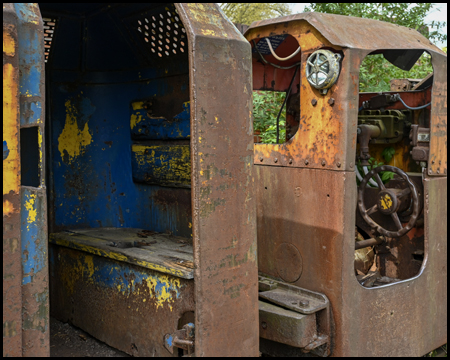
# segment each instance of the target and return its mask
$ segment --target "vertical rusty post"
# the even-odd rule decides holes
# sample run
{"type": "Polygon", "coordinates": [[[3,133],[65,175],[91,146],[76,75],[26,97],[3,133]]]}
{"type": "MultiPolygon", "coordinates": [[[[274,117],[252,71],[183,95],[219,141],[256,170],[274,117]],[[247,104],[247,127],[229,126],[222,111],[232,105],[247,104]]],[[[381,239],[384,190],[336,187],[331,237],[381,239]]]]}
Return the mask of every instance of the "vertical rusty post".
{"type": "Polygon", "coordinates": [[[195,299],[196,356],[258,356],[258,318],[255,213],[252,178],[253,137],[251,114],[252,110],[251,59],[250,45],[230,22],[225,19],[216,4],[176,4],[188,32],[189,42],[191,117],[191,151],[192,179],[195,299]]]}
{"type": "Polygon", "coordinates": [[[46,191],[45,187],[44,120],[44,42],[43,23],[38,5],[34,3],[18,3],[14,5],[18,19],[19,86],[20,131],[23,138],[20,144],[21,150],[21,218],[22,304],[22,356],[49,356],[49,336],[48,263],[46,191]]]}
{"type": "Polygon", "coordinates": [[[3,4],[3,356],[22,356],[21,304],[22,291],[21,287],[22,277],[21,261],[20,214],[20,160],[19,137],[19,72],[18,55],[17,18],[13,3],[3,4]]]}

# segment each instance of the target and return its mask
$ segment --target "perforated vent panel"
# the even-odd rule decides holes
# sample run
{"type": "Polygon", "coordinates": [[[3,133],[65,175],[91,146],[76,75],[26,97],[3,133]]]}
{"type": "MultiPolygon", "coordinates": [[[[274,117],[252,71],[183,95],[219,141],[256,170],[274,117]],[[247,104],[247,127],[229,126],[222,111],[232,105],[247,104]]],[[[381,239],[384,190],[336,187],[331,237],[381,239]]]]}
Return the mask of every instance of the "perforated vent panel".
{"type": "Polygon", "coordinates": [[[185,29],[178,15],[177,10],[174,8],[155,15],[141,17],[143,18],[137,20],[137,30],[148,45],[152,54],[160,57],[174,56],[180,53],[187,51],[187,39],[185,29]]]}
{"type": "Polygon", "coordinates": [[[45,58],[45,62],[47,62],[49,55],[54,32],[56,24],[56,19],[47,18],[43,18],[44,26],[44,38],[45,58]]]}

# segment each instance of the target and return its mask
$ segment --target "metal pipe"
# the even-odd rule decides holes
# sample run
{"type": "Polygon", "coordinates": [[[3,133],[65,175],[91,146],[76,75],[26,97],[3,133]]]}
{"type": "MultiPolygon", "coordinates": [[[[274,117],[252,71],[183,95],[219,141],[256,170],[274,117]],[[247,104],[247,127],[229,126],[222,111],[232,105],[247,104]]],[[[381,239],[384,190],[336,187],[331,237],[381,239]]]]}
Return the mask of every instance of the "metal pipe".
{"type": "Polygon", "coordinates": [[[384,242],[384,239],[380,238],[371,238],[369,239],[363,240],[356,242],[355,243],[355,250],[356,250],[371,246],[378,245],[384,242]]]}

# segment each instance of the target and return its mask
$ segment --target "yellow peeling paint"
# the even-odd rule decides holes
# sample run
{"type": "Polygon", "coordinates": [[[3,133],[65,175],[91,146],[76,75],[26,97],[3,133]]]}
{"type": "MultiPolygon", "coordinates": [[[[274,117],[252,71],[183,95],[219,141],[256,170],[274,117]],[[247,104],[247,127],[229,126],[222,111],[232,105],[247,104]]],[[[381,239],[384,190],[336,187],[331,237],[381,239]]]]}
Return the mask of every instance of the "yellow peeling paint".
{"type": "Polygon", "coordinates": [[[207,36],[209,35],[214,36],[218,36],[213,30],[207,29],[201,29],[203,35],[207,36]]]}
{"type": "Polygon", "coordinates": [[[20,159],[18,149],[19,145],[18,140],[18,124],[19,126],[18,118],[19,114],[18,99],[18,69],[9,63],[3,64],[3,141],[6,141],[9,152],[8,157],[3,160],[3,194],[9,194],[11,191],[18,195],[20,186],[20,159]]]}
{"type": "MultiPolygon", "coordinates": [[[[25,207],[28,212],[27,221],[28,224],[34,223],[36,220],[37,212],[35,204],[36,198],[36,194],[30,194],[29,198],[27,199],[25,203],[25,207]]],[[[29,225],[27,225],[28,230],[29,229],[29,225]]]]}
{"type": "Polygon", "coordinates": [[[140,101],[142,102],[133,102],[132,105],[133,110],[138,110],[143,109],[143,103],[145,102],[140,101]]]}
{"type": "Polygon", "coordinates": [[[15,211],[13,204],[7,200],[4,200],[3,203],[3,216],[8,216],[15,211]]]}
{"type": "Polygon", "coordinates": [[[4,28],[3,33],[3,53],[8,56],[14,56],[15,54],[15,50],[16,44],[15,40],[11,35],[9,31],[11,31],[11,29],[4,28]]]}
{"type": "MultiPolygon", "coordinates": [[[[40,166],[42,166],[43,156],[43,147],[42,145],[43,141],[43,137],[41,132],[41,128],[39,126],[38,131],[38,139],[39,157],[39,162],[40,166]]],[[[43,181],[43,179],[40,180],[43,181]]]]}
{"type": "Polygon", "coordinates": [[[172,307],[170,303],[174,301],[170,289],[176,289],[181,287],[180,279],[173,278],[169,278],[169,276],[165,275],[160,275],[156,277],[150,277],[146,279],[147,285],[151,294],[153,293],[153,297],[155,297],[157,309],[160,307],[163,307],[164,303],[167,303],[172,312],[172,307]],[[155,290],[159,282],[160,291],[159,292],[155,290]]]}
{"type": "Polygon", "coordinates": [[[67,152],[68,156],[68,163],[71,163],[78,156],[84,152],[84,148],[92,142],[92,139],[87,122],[82,130],[78,128],[77,119],[78,112],[75,106],[71,103],[70,99],[65,102],[66,112],[66,121],[64,129],[58,138],[58,149],[61,154],[61,158],[65,160],[64,152],[67,152]]]}

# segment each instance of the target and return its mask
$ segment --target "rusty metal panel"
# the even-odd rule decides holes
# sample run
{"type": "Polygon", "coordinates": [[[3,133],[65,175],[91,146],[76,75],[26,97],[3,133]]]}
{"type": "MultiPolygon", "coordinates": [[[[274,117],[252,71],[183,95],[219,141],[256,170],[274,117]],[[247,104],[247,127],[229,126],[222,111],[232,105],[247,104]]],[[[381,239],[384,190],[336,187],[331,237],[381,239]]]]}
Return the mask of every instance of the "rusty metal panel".
{"type": "Polygon", "coordinates": [[[234,26],[224,18],[217,4],[176,4],[186,28],[189,40],[191,108],[191,146],[193,213],[193,229],[194,251],[196,356],[258,356],[258,320],[256,246],[252,169],[253,145],[251,88],[251,61],[250,46],[234,26]]]}
{"type": "Polygon", "coordinates": [[[19,115],[19,79],[17,17],[13,4],[3,4],[3,356],[22,356],[22,350],[22,285],[20,216],[20,180],[19,115]]]}
{"type": "MultiPolygon", "coordinates": [[[[342,69],[337,82],[326,95],[321,95],[318,90],[308,85],[306,77],[306,67],[300,67],[300,122],[298,131],[287,143],[275,145],[261,144],[255,145],[254,160],[255,164],[337,170],[354,170],[354,152],[356,148],[356,134],[358,82],[360,59],[359,50],[345,49],[335,46],[335,50],[343,52],[342,69]]],[[[258,29],[248,30],[245,35],[249,41],[260,38],[288,33],[297,40],[302,49],[301,60],[304,64],[311,53],[319,48],[332,45],[319,32],[306,22],[294,22],[287,31],[285,26],[274,24],[258,29]]],[[[269,66],[265,67],[258,63],[255,57],[253,70],[254,90],[266,86],[259,80],[264,79],[265,83],[270,84],[272,90],[285,91],[287,86],[278,69],[269,66]]]]}
{"type": "Polygon", "coordinates": [[[194,311],[194,280],[188,280],[157,272],[146,268],[56,245],[50,244],[51,288],[52,315],[61,321],[69,321],[109,345],[134,356],[158,357],[172,356],[164,346],[164,335],[180,328],[179,319],[188,312],[194,311]]]}
{"type": "Polygon", "coordinates": [[[351,172],[341,172],[261,166],[257,166],[255,182],[257,189],[258,259],[260,272],[278,278],[288,269],[303,268],[300,277],[292,284],[325,294],[331,302],[334,333],[331,352],[331,356],[365,356],[369,351],[372,356],[419,356],[447,342],[447,259],[447,236],[446,179],[425,179],[425,185],[425,261],[420,273],[413,278],[390,285],[374,288],[363,288],[356,280],[354,273],[354,244],[355,204],[356,195],[355,174],[351,172]],[[302,264],[293,264],[276,261],[276,254],[280,246],[285,243],[295,246],[301,255],[302,264]]]}
{"type": "Polygon", "coordinates": [[[314,12],[308,12],[267,20],[257,21],[251,24],[245,34],[246,37],[252,30],[256,29],[265,31],[261,27],[273,25],[277,25],[285,28],[295,26],[295,22],[302,20],[307,22],[318,31],[331,43],[341,47],[378,50],[379,49],[420,49],[442,53],[442,51],[417,31],[390,23],[370,19],[314,12]],[[290,22],[294,22],[288,25],[286,24],[290,22]]]}
{"type": "Polygon", "coordinates": [[[428,163],[429,167],[428,174],[432,176],[447,176],[447,55],[432,54],[432,57],[434,74],[432,94],[431,116],[430,127],[430,155],[428,163]]]}

